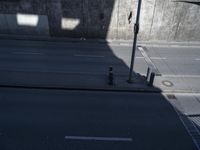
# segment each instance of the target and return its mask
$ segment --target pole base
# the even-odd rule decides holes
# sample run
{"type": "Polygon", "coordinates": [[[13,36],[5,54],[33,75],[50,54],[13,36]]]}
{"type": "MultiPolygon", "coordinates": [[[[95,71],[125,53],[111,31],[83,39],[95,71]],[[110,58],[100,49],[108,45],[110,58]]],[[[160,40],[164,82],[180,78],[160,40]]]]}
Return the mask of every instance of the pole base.
{"type": "Polygon", "coordinates": [[[129,80],[131,79],[127,80],[127,83],[132,84],[133,82],[133,80],[129,80]]]}

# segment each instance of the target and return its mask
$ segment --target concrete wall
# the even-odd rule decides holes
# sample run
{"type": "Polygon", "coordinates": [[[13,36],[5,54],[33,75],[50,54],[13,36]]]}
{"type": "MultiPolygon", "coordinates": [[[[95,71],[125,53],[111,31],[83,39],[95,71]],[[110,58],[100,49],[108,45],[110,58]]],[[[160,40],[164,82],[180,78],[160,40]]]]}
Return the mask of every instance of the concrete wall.
{"type": "MultiPolygon", "coordinates": [[[[135,18],[135,14],[137,6],[137,0],[4,0],[0,2],[0,34],[19,35],[50,36],[76,37],[114,39],[123,39],[127,40],[132,39],[133,33],[133,25],[135,18]],[[131,11],[132,13],[132,17],[130,17],[131,11]]],[[[200,41],[200,7],[198,2],[195,4],[178,2],[174,2],[171,0],[143,0],[142,8],[140,33],[139,36],[139,40],[146,41],[152,40],[157,41],[200,41]]]]}
{"type": "MultiPolygon", "coordinates": [[[[141,39],[152,40],[174,41],[200,41],[200,11],[199,0],[196,4],[184,3],[173,2],[173,0],[146,0],[146,3],[143,3],[143,11],[141,19],[142,26],[141,27],[141,39]]],[[[191,1],[193,0],[189,0],[187,1],[191,1]]]]}

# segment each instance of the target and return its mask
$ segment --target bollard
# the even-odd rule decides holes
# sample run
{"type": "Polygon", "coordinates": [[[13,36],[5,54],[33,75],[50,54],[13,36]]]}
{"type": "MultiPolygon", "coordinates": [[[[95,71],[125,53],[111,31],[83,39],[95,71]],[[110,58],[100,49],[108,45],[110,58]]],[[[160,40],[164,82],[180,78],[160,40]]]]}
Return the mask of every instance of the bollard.
{"type": "Polygon", "coordinates": [[[153,86],[154,81],[155,77],[155,73],[153,71],[150,76],[150,81],[148,82],[148,86],[153,86]]]}
{"type": "Polygon", "coordinates": [[[113,85],[113,68],[111,67],[109,67],[109,72],[108,81],[109,79],[108,83],[109,85],[113,85]]]}
{"type": "Polygon", "coordinates": [[[150,68],[148,67],[146,76],[146,80],[148,80],[150,72],[150,68]]]}

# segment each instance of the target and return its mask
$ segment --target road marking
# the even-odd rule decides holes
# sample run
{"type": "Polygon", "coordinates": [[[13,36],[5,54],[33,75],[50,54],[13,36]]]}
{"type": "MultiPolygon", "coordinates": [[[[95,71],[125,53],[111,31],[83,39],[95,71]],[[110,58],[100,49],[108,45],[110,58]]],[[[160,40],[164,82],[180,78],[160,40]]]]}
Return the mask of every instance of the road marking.
{"type": "Polygon", "coordinates": [[[172,77],[185,78],[192,78],[190,77],[195,78],[200,78],[200,75],[164,75],[163,73],[162,77],[172,77]]]}
{"type": "Polygon", "coordinates": [[[136,57],[136,59],[144,59],[144,57],[136,57]]]}
{"type": "Polygon", "coordinates": [[[12,54],[23,55],[43,55],[43,53],[35,52],[12,52],[12,54]]]}
{"type": "Polygon", "coordinates": [[[106,56],[98,55],[90,55],[78,54],[73,55],[76,57],[85,57],[98,58],[104,58],[106,56]]]}
{"type": "Polygon", "coordinates": [[[194,60],[199,61],[200,61],[200,58],[197,58],[194,60]]]}
{"type": "Polygon", "coordinates": [[[131,44],[129,43],[119,43],[120,46],[131,46],[131,44]]]}
{"type": "Polygon", "coordinates": [[[86,140],[101,141],[112,141],[127,142],[131,142],[134,140],[132,138],[128,138],[116,137],[93,137],[79,136],[65,136],[65,139],[70,140],[86,140]]]}
{"type": "MultiPolygon", "coordinates": [[[[166,60],[168,58],[162,57],[150,57],[150,59],[157,60],[166,60]]],[[[146,57],[136,57],[136,59],[144,59],[146,57]]]]}
{"type": "Polygon", "coordinates": [[[147,53],[146,53],[144,49],[146,47],[138,47],[139,50],[147,63],[150,68],[154,70],[152,71],[156,73],[156,74],[160,74],[160,73],[157,67],[156,66],[149,57],[147,53]]]}
{"type": "Polygon", "coordinates": [[[166,60],[168,58],[162,57],[150,57],[150,59],[157,60],[166,60]]]}

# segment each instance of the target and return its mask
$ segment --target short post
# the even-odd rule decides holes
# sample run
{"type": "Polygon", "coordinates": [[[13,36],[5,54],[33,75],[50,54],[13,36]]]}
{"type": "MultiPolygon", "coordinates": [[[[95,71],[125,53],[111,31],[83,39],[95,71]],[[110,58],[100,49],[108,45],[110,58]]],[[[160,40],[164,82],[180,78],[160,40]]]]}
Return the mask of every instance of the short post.
{"type": "Polygon", "coordinates": [[[148,66],[146,77],[146,79],[147,81],[150,73],[150,68],[148,66]]]}
{"type": "Polygon", "coordinates": [[[153,71],[150,76],[150,81],[148,82],[148,86],[153,86],[154,81],[155,77],[155,73],[153,71]]]}
{"type": "Polygon", "coordinates": [[[109,85],[113,85],[113,77],[114,79],[113,74],[113,67],[109,67],[109,70],[108,81],[109,79],[108,83],[109,85]]]}

